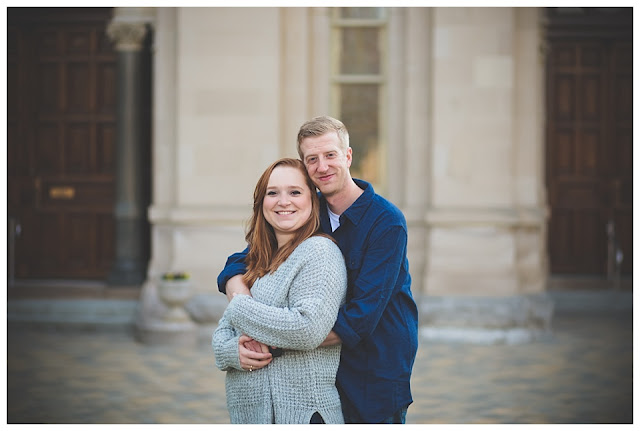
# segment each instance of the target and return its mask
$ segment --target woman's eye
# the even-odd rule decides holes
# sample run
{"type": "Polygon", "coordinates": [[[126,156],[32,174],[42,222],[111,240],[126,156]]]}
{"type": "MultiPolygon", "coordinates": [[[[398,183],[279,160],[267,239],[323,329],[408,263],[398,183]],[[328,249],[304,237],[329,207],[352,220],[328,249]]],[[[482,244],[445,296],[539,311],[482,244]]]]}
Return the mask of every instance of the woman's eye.
{"type": "Polygon", "coordinates": [[[275,196],[276,194],[276,192],[274,191],[268,191],[267,194],[267,196],[275,196]]]}
{"type": "Polygon", "coordinates": [[[301,194],[301,192],[297,190],[295,190],[291,192],[292,195],[296,195],[296,196],[301,194]]]}

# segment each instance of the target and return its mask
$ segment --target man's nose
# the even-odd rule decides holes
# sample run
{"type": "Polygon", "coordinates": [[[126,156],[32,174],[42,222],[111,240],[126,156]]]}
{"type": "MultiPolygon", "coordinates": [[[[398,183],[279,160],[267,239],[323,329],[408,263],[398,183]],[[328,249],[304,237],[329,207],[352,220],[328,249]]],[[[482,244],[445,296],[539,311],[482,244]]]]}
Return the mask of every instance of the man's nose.
{"type": "Polygon", "coordinates": [[[318,163],[318,171],[324,172],[328,169],[328,165],[324,159],[323,158],[319,158],[318,163]]]}

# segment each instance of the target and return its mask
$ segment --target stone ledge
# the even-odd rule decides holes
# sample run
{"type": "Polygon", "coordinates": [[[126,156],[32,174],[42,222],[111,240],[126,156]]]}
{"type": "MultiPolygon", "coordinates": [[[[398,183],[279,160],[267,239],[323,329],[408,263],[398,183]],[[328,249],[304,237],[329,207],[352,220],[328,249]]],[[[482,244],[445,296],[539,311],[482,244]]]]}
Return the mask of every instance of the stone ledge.
{"type": "Polygon", "coordinates": [[[198,326],[191,321],[181,322],[146,321],[136,325],[135,331],[136,339],[140,342],[149,345],[168,345],[190,347],[197,345],[199,337],[198,326]]]}
{"type": "Polygon", "coordinates": [[[105,330],[132,330],[138,301],[132,300],[84,299],[55,299],[51,300],[43,299],[32,300],[24,299],[7,300],[7,322],[13,325],[25,325],[31,327],[47,326],[62,329],[105,330]]]}
{"type": "Polygon", "coordinates": [[[435,342],[451,342],[456,343],[483,344],[489,345],[494,344],[502,344],[513,345],[526,343],[541,339],[551,334],[551,330],[542,330],[523,328],[500,329],[482,328],[431,327],[425,326],[420,328],[420,336],[424,341],[435,342]]]}
{"type": "Polygon", "coordinates": [[[564,312],[599,312],[622,311],[633,311],[633,290],[598,289],[596,290],[551,290],[547,291],[554,302],[556,310],[564,312]]]}
{"type": "Polygon", "coordinates": [[[553,309],[553,302],[546,293],[534,295],[517,295],[502,297],[425,297],[419,303],[420,335],[424,340],[490,344],[512,344],[525,343],[542,337],[550,332],[553,309]]]}
{"type": "Polygon", "coordinates": [[[533,295],[519,295],[492,297],[464,296],[436,296],[425,296],[420,303],[420,316],[421,324],[428,326],[455,327],[477,327],[499,329],[506,329],[523,327],[548,329],[553,311],[553,300],[545,293],[533,295]]]}

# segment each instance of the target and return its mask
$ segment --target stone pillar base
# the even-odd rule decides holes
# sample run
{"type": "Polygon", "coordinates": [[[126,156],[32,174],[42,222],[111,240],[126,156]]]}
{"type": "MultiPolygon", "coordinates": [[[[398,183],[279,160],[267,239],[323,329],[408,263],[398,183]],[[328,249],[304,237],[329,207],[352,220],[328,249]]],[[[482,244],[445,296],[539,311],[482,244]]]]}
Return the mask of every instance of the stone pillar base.
{"type": "Polygon", "coordinates": [[[420,335],[423,340],[485,344],[516,344],[529,342],[550,334],[553,309],[553,300],[545,293],[528,295],[518,295],[503,297],[424,297],[420,303],[420,335]]]}
{"type": "Polygon", "coordinates": [[[137,311],[135,322],[135,331],[136,339],[144,344],[157,345],[195,346],[198,342],[199,336],[199,327],[194,321],[190,319],[182,321],[172,321],[167,319],[167,314],[170,308],[158,297],[158,287],[153,281],[147,280],[143,285],[137,311]]]}
{"type": "Polygon", "coordinates": [[[192,322],[170,322],[157,321],[153,322],[147,322],[144,324],[136,325],[136,337],[141,343],[152,345],[172,345],[177,346],[192,347],[197,345],[199,337],[199,333],[198,326],[192,322]]]}

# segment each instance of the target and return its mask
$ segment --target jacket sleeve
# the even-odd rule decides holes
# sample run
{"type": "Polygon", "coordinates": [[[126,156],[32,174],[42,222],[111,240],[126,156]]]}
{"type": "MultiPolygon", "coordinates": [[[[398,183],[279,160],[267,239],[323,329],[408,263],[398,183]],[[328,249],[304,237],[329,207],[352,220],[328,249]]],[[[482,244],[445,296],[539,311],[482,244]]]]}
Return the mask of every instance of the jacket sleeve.
{"type": "Polygon", "coordinates": [[[224,314],[212,336],[212,345],[214,353],[216,366],[222,371],[227,371],[231,369],[235,369],[242,370],[239,358],[238,344],[240,335],[229,323],[224,314]]]}
{"type": "Polygon", "coordinates": [[[249,249],[247,247],[241,252],[235,253],[229,256],[227,260],[224,268],[219,275],[217,279],[218,288],[221,293],[226,294],[226,284],[228,280],[236,275],[242,274],[246,274],[246,266],[244,261],[249,249]]]}
{"type": "Polygon", "coordinates": [[[364,338],[373,332],[390,300],[403,266],[407,243],[407,236],[406,231],[402,226],[394,225],[384,229],[375,231],[377,235],[373,237],[359,263],[360,269],[357,279],[352,281],[350,300],[341,307],[336,323],[333,329],[340,337],[343,343],[352,349],[364,338]]]}
{"type": "Polygon", "coordinates": [[[229,304],[226,313],[232,325],[240,331],[265,344],[295,350],[309,350],[317,348],[324,340],[334,325],[340,305],[344,302],[347,283],[346,269],[341,252],[335,244],[326,241],[323,247],[313,247],[309,250],[304,250],[299,254],[305,257],[296,265],[297,274],[291,279],[290,286],[282,286],[289,291],[288,307],[275,307],[264,304],[246,295],[236,295],[229,304]]]}

